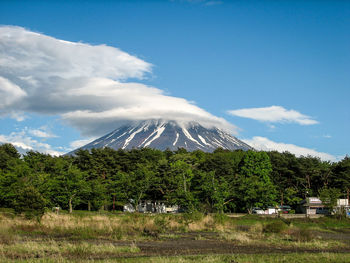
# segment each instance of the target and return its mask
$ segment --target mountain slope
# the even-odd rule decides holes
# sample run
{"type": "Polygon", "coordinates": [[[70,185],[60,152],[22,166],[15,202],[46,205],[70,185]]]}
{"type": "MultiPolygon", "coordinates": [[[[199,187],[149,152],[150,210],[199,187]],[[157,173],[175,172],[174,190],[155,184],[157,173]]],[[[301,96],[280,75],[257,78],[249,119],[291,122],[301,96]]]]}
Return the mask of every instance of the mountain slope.
{"type": "Polygon", "coordinates": [[[250,146],[229,134],[217,128],[208,129],[195,122],[193,122],[186,126],[180,125],[173,121],[149,120],[133,125],[125,125],[102,137],[80,148],[81,149],[87,149],[107,147],[115,149],[127,149],[148,147],[163,150],[167,149],[176,150],[179,148],[184,148],[189,151],[200,150],[207,152],[212,152],[217,148],[221,148],[231,150],[241,149],[244,150],[252,149],[250,146]]]}

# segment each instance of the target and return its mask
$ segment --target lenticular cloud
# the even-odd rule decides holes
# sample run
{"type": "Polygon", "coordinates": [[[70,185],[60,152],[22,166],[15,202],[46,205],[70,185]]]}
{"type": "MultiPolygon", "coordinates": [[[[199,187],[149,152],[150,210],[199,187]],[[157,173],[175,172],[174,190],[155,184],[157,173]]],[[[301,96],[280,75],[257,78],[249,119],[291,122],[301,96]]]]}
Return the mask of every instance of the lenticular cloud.
{"type": "Polygon", "coordinates": [[[313,125],[319,123],[310,117],[299,112],[294,110],[288,110],[283,107],[279,106],[269,106],[271,107],[255,108],[251,108],[234,110],[228,111],[228,114],[235,116],[253,119],[263,122],[280,123],[297,123],[301,125],[313,125]]]}
{"type": "Polygon", "coordinates": [[[104,45],[92,45],[65,41],[27,30],[21,27],[4,26],[0,28],[0,94],[3,99],[0,103],[0,115],[16,116],[28,112],[61,116],[63,120],[79,130],[85,136],[97,136],[116,128],[119,124],[126,121],[136,121],[148,119],[167,119],[185,123],[195,120],[206,126],[217,126],[234,132],[235,128],[223,119],[212,115],[184,99],[165,95],[162,90],[138,83],[127,81],[132,78],[141,81],[152,71],[152,65],[117,48],[104,45]]]}

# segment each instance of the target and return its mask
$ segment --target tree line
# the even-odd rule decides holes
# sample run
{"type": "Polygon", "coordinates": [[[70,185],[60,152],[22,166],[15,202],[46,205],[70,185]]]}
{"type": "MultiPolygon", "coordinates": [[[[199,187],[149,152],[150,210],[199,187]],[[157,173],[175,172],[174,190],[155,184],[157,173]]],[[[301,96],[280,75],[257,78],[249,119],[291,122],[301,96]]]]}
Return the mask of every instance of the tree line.
{"type": "Polygon", "coordinates": [[[188,152],[184,149],[162,151],[148,148],[128,150],[115,150],[108,148],[76,151],[74,155],[55,157],[42,153],[31,151],[21,156],[12,144],[2,144],[0,148],[0,207],[14,208],[20,212],[30,209],[34,210],[59,206],[70,211],[74,209],[85,210],[116,210],[129,201],[135,206],[142,200],[159,200],[178,205],[187,210],[197,210],[205,212],[250,212],[253,207],[265,208],[279,204],[287,204],[295,207],[305,197],[336,192],[339,197],[349,198],[350,180],[350,160],[348,156],[338,162],[323,161],[314,157],[298,157],[288,152],[281,153],[274,151],[269,152],[245,151],[240,150],[234,151],[218,149],[211,153],[199,151],[188,152]]]}

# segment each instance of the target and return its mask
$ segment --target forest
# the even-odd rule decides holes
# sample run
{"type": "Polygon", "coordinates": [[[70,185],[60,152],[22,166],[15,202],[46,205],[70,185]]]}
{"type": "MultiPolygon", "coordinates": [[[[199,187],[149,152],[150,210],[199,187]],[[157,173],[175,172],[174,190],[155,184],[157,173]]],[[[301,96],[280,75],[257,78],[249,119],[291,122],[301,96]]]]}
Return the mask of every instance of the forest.
{"type": "Polygon", "coordinates": [[[184,149],[162,151],[148,148],[128,150],[115,150],[108,148],[76,151],[74,155],[55,157],[38,152],[30,151],[22,157],[12,144],[2,144],[0,148],[0,207],[13,209],[18,212],[35,211],[44,211],[53,207],[60,207],[71,212],[73,209],[82,210],[119,210],[123,204],[131,202],[135,205],[142,200],[160,200],[170,204],[177,204],[189,211],[214,212],[250,212],[253,207],[264,208],[281,204],[288,204],[294,208],[303,199],[308,196],[318,196],[323,193],[330,193],[342,198],[348,198],[350,186],[350,160],[348,156],[337,162],[322,161],[318,158],[308,156],[297,157],[289,152],[233,151],[218,149],[211,153],[199,151],[188,152],[184,149]]]}

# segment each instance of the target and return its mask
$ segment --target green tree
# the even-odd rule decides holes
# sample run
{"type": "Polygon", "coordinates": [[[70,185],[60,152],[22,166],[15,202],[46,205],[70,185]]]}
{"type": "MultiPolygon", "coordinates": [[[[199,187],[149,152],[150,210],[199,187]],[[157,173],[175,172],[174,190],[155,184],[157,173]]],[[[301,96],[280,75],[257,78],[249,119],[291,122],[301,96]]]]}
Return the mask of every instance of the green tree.
{"type": "Polygon", "coordinates": [[[318,158],[310,156],[305,157],[303,156],[298,158],[299,168],[296,174],[298,181],[299,179],[300,187],[304,193],[304,197],[316,195],[321,188],[327,186],[331,172],[331,166],[329,162],[323,162],[318,158]]]}
{"type": "Polygon", "coordinates": [[[67,208],[71,214],[74,207],[82,203],[82,199],[88,189],[86,179],[85,181],[86,175],[82,171],[72,164],[71,159],[61,157],[56,159],[55,168],[54,167],[55,172],[47,183],[48,183],[49,194],[53,204],[61,206],[63,208],[67,208]]]}
{"type": "Polygon", "coordinates": [[[26,164],[22,161],[18,159],[10,169],[4,171],[0,170],[0,207],[12,207],[14,199],[17,193],[18,185],[22,183],[23,180],[27,180],[30,178],[32,178],[31,171],[26,164]]]}
{"type": "Polygon", "coordinates": [[[340,190],[335,188],[329,188],[325,187],[321,189],[319,193],[319,197],[323,204],[325,208],[326,208],[331,212],[333,211],[337,204],[337,201],[340,195],[340,190]]]}
{"type": "Polygon", "coordinates": [[[288,187],[283,191],[284,195],[284,199],[286,202],[286,204],[296,207],[302,200],[302,198],[298,196],[298,190],[296,188],[292,187],[288,187]]]}
{"type": "MultiPolygon", "coordinates": [[[[87,177],[85,177],[86,181],[85,185],[82,189],[81,194],[81,203],[87,205],[87,210],[89,211],[93,210],[95,211],[100,209],[106,204],[107,194],[107,189],[108,183],[103,180],[99,178],[95,179],[91,179],[87,177]]],[[[83,176],[87,176],[85,172],[83,176]]]]}
{"type": "Polygon", "coordinates": [[[20,158],[20,155],[14,146],[10,144],[2,144],[0,147],[0,207],[12,207],[12,201],[16,193],[14,187],[18,181],[22,176],[26,176],[28,173],[28,169],[20,158]]]}
{"type": "Polygon", "coordinates": [[[271,181],[270,176],[272,170],[270,160],[266,152],[260,152],[248,151],[244,157],[241,163],[240,170],[237,180],[237,191],[240,195],[241,199],[241,203],[246,210],[251,213],[253,207],[260,207],[264,208],[270,205],[274,205],[276,198],[276,188],[271,181]]]}
{"type": "Polygon", "coordinates": [[[193,176],[192,168],[191,164],[187,163],[186,160],[187,156],[178,156],[180,158],[170,163],[170,170],[168,178],[168,190],[166,194],[167,199],[170,203],[174,203],[179,205],[183,208],[189,211],[195,210],[195,201],[193,193],[191,191],[191,183],[193,176]]]}
{"type": "Polygon", "coordinates": [[[272,151],[267,153],[269,155],[272,167],[272,171],[270,177],[277,189],[280,200],[281,205],[285,204],[291,205],[290,201],[286,199],[292,198],[291,194],[297,195],[299,191],[295,192],[291,189],[298,189],[297,184],[295,180],[295,167],[297,162],[297,158],[292,154],[288,152],[280,153],[276,151],[272,151]]]}
{"type": "Polygon", "coordinates": [[[223,213],[225,209],[225,207],[228,203],[233,201],[232,194],[232,185],[227,181],[225,177],[220,178],[215,175],[215,171],[207,172],[201,172],[199,182],[199,197],[202,202],[207,204],[210,208],[210,212],[214,212],[212,211],[223,213]]]}
{"type": "Polygon", "coordinates": [[[40,222],[41,219],[45,212],[45,207],[46,203],[45,200],[37,189],[33,186],[27,186],[22,186],[21,188],[17,189],[16,194],[14,197],[13,204],[14,211],[18,214],[24,213],[26,218],[30,219],[35,218],[40,222]]]}
{"type": "Polygon", "coordinates": [[[350,157],[346,155],[346,157],[337,163],[333,166],[332,183],[333,187],[335,187],[341,190],[342,194],[344,194],[349,201],[350,203],[350,157]]]}
{"type": "Polygon", "coordinates": [[[3,144],[1,145],[0,146],[0,169],[1,171],[5,171],[12,170],[18,163],[20,156],[20,155],[16,149],[12,144],[3,144]]]}
{"type": "Polygon", "coordinates": [[[121,200],[127,201],[131,201],[135,208],[136,208],[140,201],[147,197],[147,192],[152,184],[152,181],[154,177],[154,172],[149,169],[149,167],[140,165],[135,171],[129,173],[119,172],[116,175],[113,183],[114,191],[111,193],[114,194],[121,200]]]}

